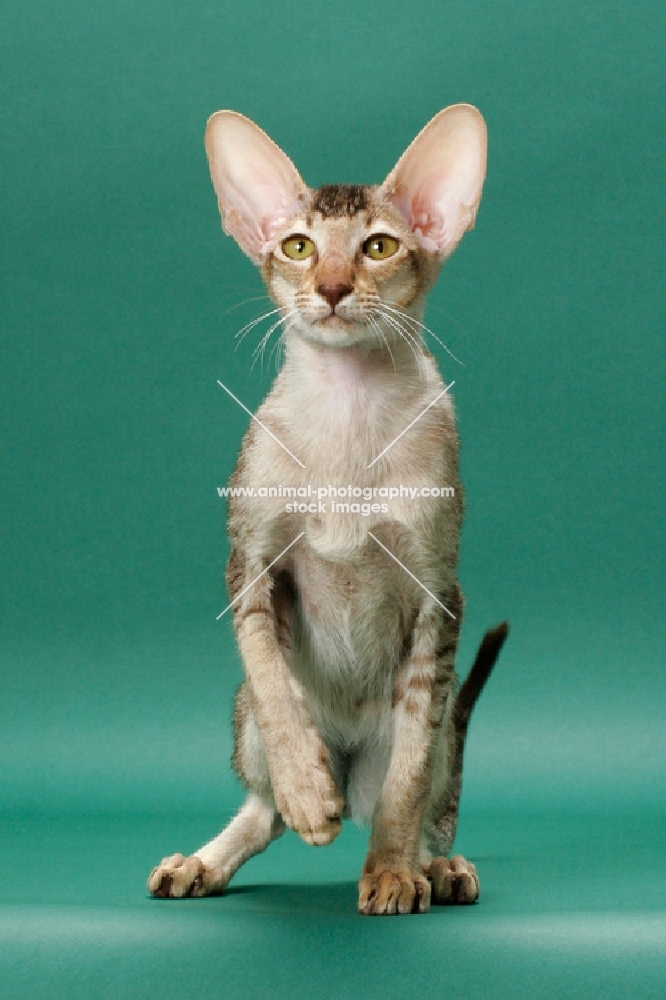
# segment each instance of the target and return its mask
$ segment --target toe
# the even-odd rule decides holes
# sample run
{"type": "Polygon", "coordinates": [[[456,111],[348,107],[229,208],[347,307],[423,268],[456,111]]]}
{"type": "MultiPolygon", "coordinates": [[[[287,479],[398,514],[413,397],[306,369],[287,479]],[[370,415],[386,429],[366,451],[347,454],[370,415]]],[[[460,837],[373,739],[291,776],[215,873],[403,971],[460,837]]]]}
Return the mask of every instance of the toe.
{"type": "Polygon", "coordinates": [[[202,877],[205,869],[203,864],[199,858],[194,855],[184,860],[173,872],[170,894],[173,898],[182,898],[188,896],[196,879],[202,877]]]}
{"type": "Polygon", "coordinates": [[[455,894],[457,903],[463,905],[469,905],[475,903],[479,897],[479,882],[475,866],[460,855],[452,857],[450,864],[456,876],[455,894]]]}
{"type": "Polygon", "coordinates": [[[430,884],[422,875],[413,875],[407,870],[394,871],[386,870],[363,876],[359,883],[359,897],[358,910],[365,915],[386,915],[418,913],[426,913],[430,905],[430,884]]]}
{"type": "Polygon", "coordinates": [[[379,889],[377,898],[373,911],[380,915],[391,914],[396,914],[398,903],[403,887],[401,879],[395,874],[389,871],[381,874],[379,878],[379,889]]]}
{"type": "Polygon", "coordinates": [[[469,905],[475,903],[479,897],[479,882],[475,866],[460,855],[456,855],[450,861],[442,857],[434,859],[430,866],[430,880],[432,884],[432,896],[433,902],[439,905],[469,905]]]}
{"type": "Polygon", "coordinates": [[[218,869],[206,869],[202,861],[196,855],[186,858],[181,854],[175,854],[164,859],[161,864],[153,869],[147,881],[147,888],[152,895],[159,898],[181,898],[189,896],[201,896],[210,893],[214,886],[214,880],[222,881],[222,872],[218,869]]]}
{"type": "Polygon", "coordinates": [[[414,892],[410,911],[401,911],[401,912],[424,913],[428,912],[430,908],[431,898],[431,886],[428,880],[422,876],[416,876],[414,879],[414,892]]]}
{"type": "Polygon", "coordinates": [[[453,902],[453,889],[455,876],[450,867],[449,861],[443,857],[438,857],[433,860],[430,866],[430,878],[432,886],[432,899],[435,904],[442,905],[446,905],[453,902]]]}
{"type": "Polygon", "coordinates": [[[358,908],[361,913],[368,915],[372,912],[372,907],[378,892],[378,885],[372,876],[363,876],[359,883],[359,893],[358,908]]]}

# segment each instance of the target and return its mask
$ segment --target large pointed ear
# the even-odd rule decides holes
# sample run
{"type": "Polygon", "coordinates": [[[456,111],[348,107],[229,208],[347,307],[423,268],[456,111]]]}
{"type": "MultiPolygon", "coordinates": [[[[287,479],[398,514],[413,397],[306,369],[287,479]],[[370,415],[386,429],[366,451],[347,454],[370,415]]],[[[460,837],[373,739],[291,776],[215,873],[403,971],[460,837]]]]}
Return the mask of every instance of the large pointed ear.
{"type": "Polygon", "coordinates": [[[473,228],[482,190],[486,167],[487,131],[482,115],[471,105],[457,104],[442,110],[425,127],[406,150],[380,189],[405,217],[418,240],[424,248],[443,259],[452,253],[466,230],[473,228]]]}
{"type": "Polygon", "coordinates": [[[263,131],[246,117],[231,111],[218,111],[207,122],[205,142],[213,184],[217,195],[224,231],[235,238],[242,249],[258,265],[273,235],[297,210],[300,199],[309,191],[291,161],[263,131]]]}

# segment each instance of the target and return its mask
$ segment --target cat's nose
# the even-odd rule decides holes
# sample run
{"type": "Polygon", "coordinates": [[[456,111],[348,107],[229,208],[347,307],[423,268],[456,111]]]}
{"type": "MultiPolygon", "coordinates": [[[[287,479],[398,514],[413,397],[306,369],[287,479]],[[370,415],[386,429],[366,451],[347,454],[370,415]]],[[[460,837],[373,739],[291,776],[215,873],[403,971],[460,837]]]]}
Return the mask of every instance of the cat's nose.
{"type": "Polygon", "coordinates": [[[333,312],[341,299],[351,293],[352,289],[351,285],[342,283],[330,284],[321,283],[317,287],[317,291],[328,303],[333,312]]]}

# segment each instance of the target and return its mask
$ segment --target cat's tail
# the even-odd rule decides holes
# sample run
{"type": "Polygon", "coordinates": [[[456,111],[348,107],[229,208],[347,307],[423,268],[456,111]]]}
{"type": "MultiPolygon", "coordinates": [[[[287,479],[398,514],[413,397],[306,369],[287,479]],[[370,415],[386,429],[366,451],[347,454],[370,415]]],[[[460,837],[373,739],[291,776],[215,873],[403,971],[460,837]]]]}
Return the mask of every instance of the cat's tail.
{"type": "Polygon", "coordinates": [[[438,854],[448,855],[454,842],[457,828],[459,805],[462,783],[462,772],[465,741],[470,718],[474,707],[490,675],[509,632],[509,626],[506,621],[486,632],[482,641],[469,674],[459,690],[455,702],[453,718],[454,742],[450,784],[447,798],[439,815],[433,816],[433,824],[428,832],[433,840],[433,846],[438,854]]]}
{"type": "Polygon", "coordinates": [[[456,738],[462,738],[463,744],[472,711],[489,677],[509,632],[508,622],[504,622],[496,627],[487,631],[478,650],[476,657],[468,676],[460,688],[455,702],[454,719],[456,738]]]}

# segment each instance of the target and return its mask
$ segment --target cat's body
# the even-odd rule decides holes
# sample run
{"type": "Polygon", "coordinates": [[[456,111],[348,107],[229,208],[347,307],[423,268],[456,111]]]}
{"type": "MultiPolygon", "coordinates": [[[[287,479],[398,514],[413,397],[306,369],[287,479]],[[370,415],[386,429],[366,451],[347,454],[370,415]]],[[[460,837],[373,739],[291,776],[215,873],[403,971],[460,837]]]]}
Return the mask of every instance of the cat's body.
{"type": "Polygon", "coordinates": [[[457,106],[440,113],[419,136],[381,187],[329,186],[313,192],[306,188],[288,158],[250,121],[227,111],[212,117],[206,137],[211,168],[225,227],[257,264],[286,325],[284,366],[246,435],[232,485],[274,484],[293,489],[334,484],[385,496],[405,485],[421,490],[447,486],[448,496],[397,496],[362,513],[333,510],[330,500],[298,514],[280,495],[258,501],[232,497],[229,507],[230,558],[227,579],[246,678],[236,700],[234,764],[251,795],[229,827],[190,858],[168,857],[152,872],[148,886],[154,895],[199,895],[223,889],[239,865],[289,826],[310,843],[327,844],[338,834],[342,814],[372,823],[370,850],[360,885],[359,909],[365,913],[426,911],[432,894],[436,902],[473,902],[479,896],[476,872],[464,859],[432,858],[449,850],[455,832],[465,729],[471,708],[507,632],[501,628],[487,638],[464,698],[457,702],[454,657],[463,610],[456,568],[462,507],[453,406],[432,357],[424,351],[420,332],[424,298],[443,260],[474,221],[485,170],[485,126],[474,108],[457,106]]]}

